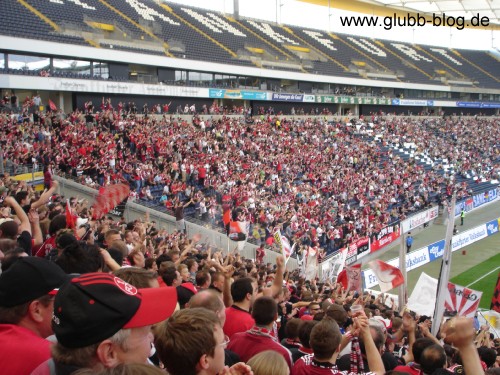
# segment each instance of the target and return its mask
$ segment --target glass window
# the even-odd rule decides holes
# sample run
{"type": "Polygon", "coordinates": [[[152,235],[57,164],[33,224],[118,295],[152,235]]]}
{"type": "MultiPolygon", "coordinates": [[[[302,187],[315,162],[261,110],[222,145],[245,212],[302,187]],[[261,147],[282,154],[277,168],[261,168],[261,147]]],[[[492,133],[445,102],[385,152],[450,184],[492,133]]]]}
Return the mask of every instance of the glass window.
{"type": "Polygon", "coordinates": [[[187,72],[185,71],[176,70],[175,73],[175,82],[179,84],[184,84],[187,80],[187,72]]]}
{"type": "Polygon", "coordinates": [[[94,77],[98,78],[107,79],[109,78],[109,68],[107,63],[101,62],[94,62],[93,65],[93,71],[94,77]]]}
{"type": "Polygon", "coordinates": [[[0,53],[0,69],[6,68],[5,67],[5,55],[2,53],[0,53]]]}
{"type": "Polygon", "coordinates": [[[56,75],[56,73],[63,73],[86,74],[90,74],[91,61],[85,61],[69,59],[53,59],[53,71],[56,75]]]}
{"type": "Polygon", "coordinates": [[[189,71],[189,80],[191,84],[207,86],[212,83],[213,78],[213,74],[211,73],[193,71],[189,71]]]}
{"type": "Polygon", "coordinates": [[[16,69],[26,71],[30,71],[41,72],[42,70],[49,71],[50,69],[50,58],[46,57],[42,57],[22,55],[10,54],[8,56],[8,65],[10,69],[16,69]]]}

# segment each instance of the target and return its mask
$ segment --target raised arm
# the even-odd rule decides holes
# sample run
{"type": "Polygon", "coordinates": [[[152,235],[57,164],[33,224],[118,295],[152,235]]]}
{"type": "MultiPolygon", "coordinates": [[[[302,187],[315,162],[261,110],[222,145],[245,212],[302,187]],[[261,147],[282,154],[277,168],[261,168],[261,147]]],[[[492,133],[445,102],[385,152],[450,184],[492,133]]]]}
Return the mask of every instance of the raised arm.
{"type": "Polygon", "coordinates": [[[378,375],[385,375],[385,368],[382,360],[381,355],[373,340],[368,323],[368,319],[365,315],[361,315],[354,318],[355,324],[359,328],[360,332],[359,338],[363,341],[365,347],[368,364],[370,371],[378,375]]]}
{"type": "Polygon", "coordinates": [[[444,325],[445,342],[454,346],[459,350],[462,359],[467,359],[463,361],[463,366],[466,374],[483,375],[484,371],[481,364],[478,352],[474,344],[475,331],[472,319],[461,317],[453,318],[444,325]]]}
{"type": "Polygon", "coordinates": [[[47,190],[43,192],[39,199],[31,204],[31,208],[33,209],[37,209],[42,206],[46,204],[49,200],[51,196],[55,193],[59,186],[59,185],[58,181],[54,180],[55,181],[52,181],[51,187],[47,190]]]}

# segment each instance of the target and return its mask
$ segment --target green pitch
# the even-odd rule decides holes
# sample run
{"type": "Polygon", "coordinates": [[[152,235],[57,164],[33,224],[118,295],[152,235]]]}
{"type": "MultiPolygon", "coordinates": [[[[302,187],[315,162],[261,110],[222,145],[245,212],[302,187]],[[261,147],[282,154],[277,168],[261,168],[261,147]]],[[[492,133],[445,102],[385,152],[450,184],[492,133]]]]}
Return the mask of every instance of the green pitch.
{"type": "Polygon", "coordinates": [[[500,253],[484,261],[452,278],[450,281],[456,284],[467,287],[471,289],[484,292],[483,293],[480,303],[480,308],[489,309],[490,307],[491,300],[500,270],[500,253]]]}

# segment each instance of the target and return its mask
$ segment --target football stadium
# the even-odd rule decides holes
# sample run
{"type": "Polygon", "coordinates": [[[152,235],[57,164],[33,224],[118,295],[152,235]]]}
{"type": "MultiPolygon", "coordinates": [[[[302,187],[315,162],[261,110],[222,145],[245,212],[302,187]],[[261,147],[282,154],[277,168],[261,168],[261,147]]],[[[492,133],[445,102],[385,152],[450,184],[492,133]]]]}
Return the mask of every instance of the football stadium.
{"type": "Polygon", "coordinates": [[[0,372],[7,374],[70,374],[79,369],[100,374],[189,374],[450,374],[498,374],[500,346],[500,4],[495,0],[225,0],[203,1],[123,0],[4,0],[0,28],[0,201],[0,348],[0,372]]]}

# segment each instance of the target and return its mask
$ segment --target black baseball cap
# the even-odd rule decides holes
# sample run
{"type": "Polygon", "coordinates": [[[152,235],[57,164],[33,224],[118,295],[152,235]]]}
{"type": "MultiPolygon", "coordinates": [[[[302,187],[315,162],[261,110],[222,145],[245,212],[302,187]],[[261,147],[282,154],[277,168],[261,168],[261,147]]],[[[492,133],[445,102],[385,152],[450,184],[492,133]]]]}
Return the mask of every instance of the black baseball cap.
{"type": "Polygon", "coordinates": [[[146,288],[138,289],[116,276],[104,273],[89,273],[73,279],[59,290],[54,303],[53,330],[60,344],[68,348],[80,348],[95,344],[111,337],[121,329],[143,327],[160,322],[168,318],[174,311],[177,305],[177,295],[175,287],[146,288]]]}
{"type": "Polygon", "coordinates": [[[5,307],[12,307],[21,305],[39,298],[48,294],[52,294],[67,281],[70,279],[58,265],[43,258],[33,257],[20,257],[4,272],[0,276],[0,306],[5,307]]]}

